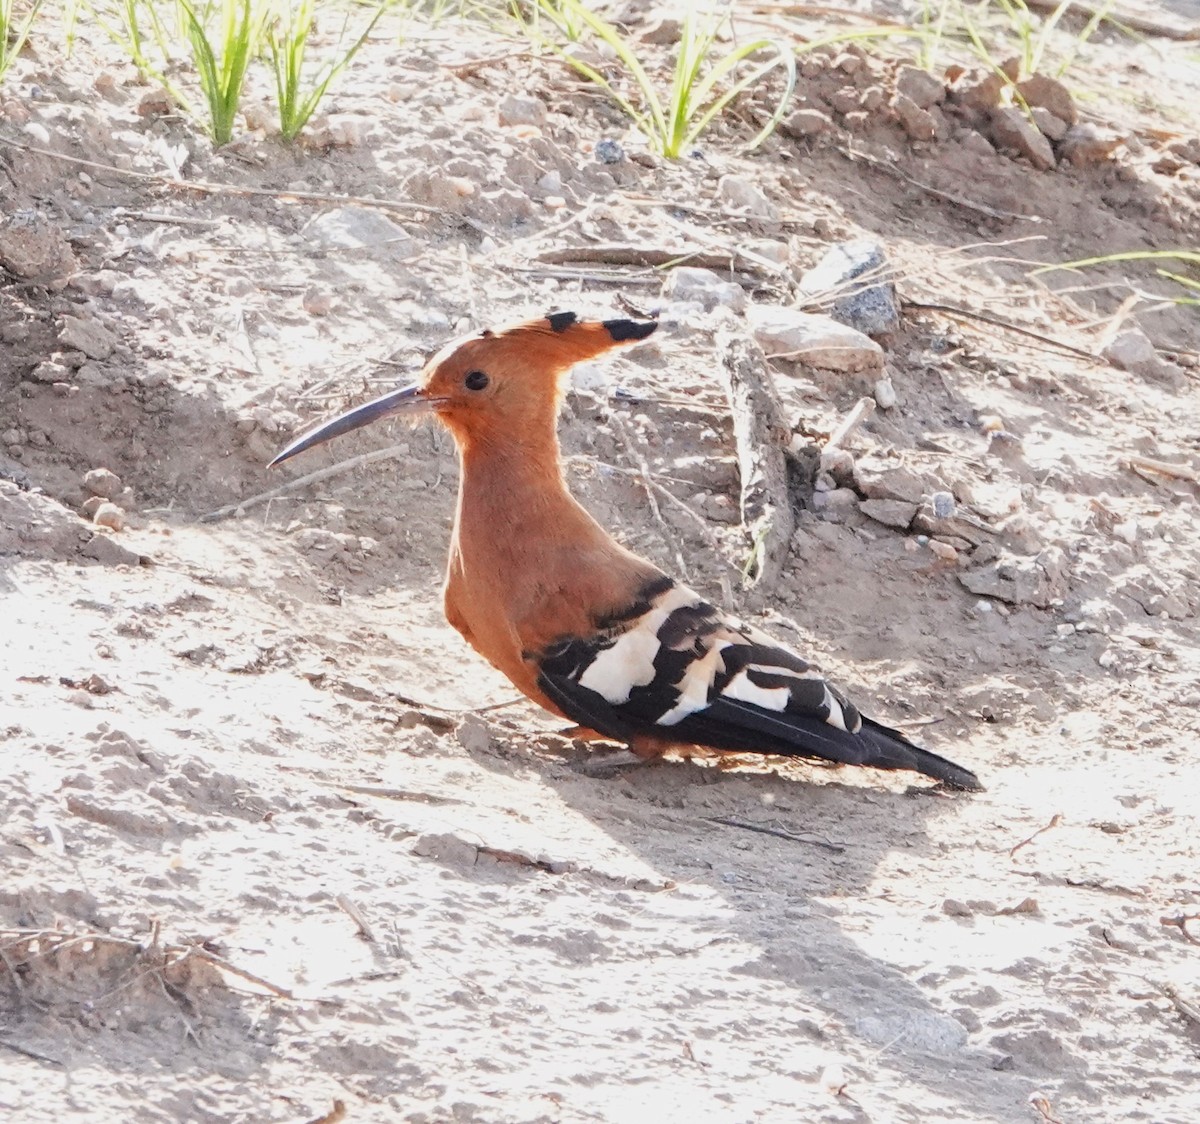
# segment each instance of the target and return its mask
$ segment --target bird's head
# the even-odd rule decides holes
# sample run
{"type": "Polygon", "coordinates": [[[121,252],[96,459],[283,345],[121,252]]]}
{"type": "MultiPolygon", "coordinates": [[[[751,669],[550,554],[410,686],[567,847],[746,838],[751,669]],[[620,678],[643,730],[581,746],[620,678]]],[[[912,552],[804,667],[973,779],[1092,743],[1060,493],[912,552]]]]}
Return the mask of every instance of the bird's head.
{"type": "Polygon", "coordinates": [[[498,330],[487,330],[446,344],[426,365],[418,382],[349,410],[299,437],[272,460],[272,466],[327,440],[384,418],[400,416],[418,417],[431,412],[447,425],[463,448],[495,439],[510,441],[526,435],[543,438],[547,422],[552,430],[562,391],[562,374],[576,363],[598,355],[618,345],[646,339],[657,327],[656,322],[621,319],[582,321],[572,312],[560,312],[498,330]]]}

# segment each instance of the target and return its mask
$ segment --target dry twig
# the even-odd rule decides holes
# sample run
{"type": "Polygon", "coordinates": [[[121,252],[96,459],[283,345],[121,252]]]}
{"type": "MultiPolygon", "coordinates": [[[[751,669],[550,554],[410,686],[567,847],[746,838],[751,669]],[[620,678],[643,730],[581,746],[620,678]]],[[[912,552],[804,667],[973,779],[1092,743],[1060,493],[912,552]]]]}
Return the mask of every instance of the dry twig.
{"type": "Polygon", "coordinates": [[[1190,466],[1175,464],[1134,454],[1130,454],[1124,458],[1125,463],[1132,469],[1136,470],[1141,469],[1145,471],[1174,479],[1184,480],[1194,483],[1200,482],[1200,472],[1190,466]]]}
{"type": "Polygon", "coordinates": [[[368,943],[377,944],[375,936],[368,922],[352,900],[347,895],[337,895],[334,902],[351,918],[357,927],[359,933],[368,943]]]}
{"type": "Polygon", "coordinates": [[[710,822],[763,834],[791,841],[820,847],[835,853],[842,853],[846,850],[845,846],[811,833],[795,833],[782,828],[777,828],[731,817],[708,817],[710,822]]]}
{"type": "Polygon", "coordinates": [[[833,431],[823,447],[825,451],[841,448],[857,428],[872,415],[876,407],[876,402],[874,398],[862,397],[855,405],[846,416],[833,431]]]}
{"type": "Polygon", "coordinates": [[[1200,944],[1200,938],[1194,937],[1187,927],[1190,922],[1200,921],[1200,913],[1180,914],[1173,916],[1160,916],[1160,924],[1165,927],[1173,927],[1178,928],[1185,939],[1194,944],[1200,944]]]}
{"type": "Polygon", "coordinates": [[[1041,835],[1046,832],[1061,825],[1063,821],[1063,815],[1057,812],[1046,825],[1036,831],[1030,836],[1015,845],[1011,848],[1009,853],[1010,859],[1014,857],[1017,852],[1024,847],[1030,844],[1041,835]]]}

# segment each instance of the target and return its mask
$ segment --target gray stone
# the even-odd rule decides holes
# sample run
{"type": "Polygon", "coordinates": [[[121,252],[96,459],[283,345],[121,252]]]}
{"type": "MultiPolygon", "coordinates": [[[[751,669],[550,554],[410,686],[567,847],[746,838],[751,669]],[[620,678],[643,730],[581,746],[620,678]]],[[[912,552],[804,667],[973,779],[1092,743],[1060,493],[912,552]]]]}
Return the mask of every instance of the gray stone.
{"type": "Polygon", "coordinates": [[[1036,74],[1016,84],[1017,91],[1029,107],[1041,107],[1068,125],[1074,125],[1078,120],[1078,112],[1071,94],[1063,83],[1051,77],[1041,74],[1036,74]]]}
{"type": "Polygon", "coordinates": [[[913,66],[901,66],[896,78],[896,87],[897,93],[907,98],[921,109],[927,109],[945,98],[946,90],[944,82],[928,72],[913,66]]]}
{"type": "Polygon", "coordinates": [[[854,477],[856,486],[867,498],[901,500],[914,505],[919,504],[929,490],[923,478],[907,467],[900,465],[881,465],[876,461],[865,458],[855,462],[854,477]]]}
{"type": "Polygon", "coordinates": [[[797,138],[804,138],[829,133],[834,130],[834,122],[828,114],[814,108],[804,108],[795,111],[781,122],[779,129],[785,135],[797,138]]]}
{"type": "Polygon", "coordinates": [[[473,867],[478,859],[479,851],[476,845],[451,833],[427,833],[419,837],[413,845],[413,854],[430,858],[450,866],[473,867]]]}
{"type": "Polygon", "coordinates": [[[718,306],[728,307],[737,312],[743,311],[747,303],[745,293],[739,284],[727,280],[713,270],[690,267],[677,267],[669,272],[664,280],[663,294],[668,300],[699,303],[707,312],[718,306]]]}
{"type": "Polygon", "coordinates": [[[1066,565],[1063,553],[1055,548],[1048,548],[1035,558],[1003,554],[989,565],[958,573],[959,580],[968,591],[981,596],[986,596],[1015,605],[1029,604],[1041,608],[1049,607],[1053,600],[1061,594],[1066,582],[1066,565]]]}
{"type": "Polygon", "coordinates": [[[80,552],[83,556],[107,565],[126,565],[135,566],[143,564],[146,560],[143,556],[118,542],[108,534],[97,533],[81,547],[80,552]]]}
{"type": "Polygon", "coordinates": [[[63,281],[76,271],[77,266],[73,251],[59,228],[32,210],[13,213],[0,227],[0,266],[21,279],[41,284],[63,281]]]}
{"type": "Polygon", "coordinates": [[[908,529],[918,509],[918,504],[892,499],[863,499],[859,505],[861,511],[872,519],[887,526],[903,530],[908,529]]]}
{"type": "Polygon", "coordinates": [[[1031,110],[1032,117],[1039,130],[1052,142],[1062,141],[1068,130],[1068,124],[1048,110],[1040,106],[1033,106],[1031,110]]]}
{"type": "Polygon", "coordinates": [[[58,338],[62,346],[83,352],[89,359],[100,360],[108,358],[116,347],[118,341],[115,335],[96,321],[72,316],[65,316],[61,325],[58,338]]]}
{"type": "Polygon", "coordinates": [[[761,304],[747,308],[747,319],[756,340],[769,354],[789,357],[810,366],[846,372],[879,371],[883,369],[884,357],[883,349],[866,335],[827,316],[804,313],[793,308],[761,304]]]}
{"type": "Polygon", "coordinates": [[[891,1049],[916,1050],[935,1055],[948,1055],[958,1052],[967,1042],[968,1032],[955,1018],[933,1012],[915,1011],[904,1011],[885,1015],[860,1016],[854,1023],[855,1032],[867,1040],[891,1049]]]}
{"type": "Polygon", "coordinates": [[[498,105],[498,121],[501,126],[509,126],[532,125],[540,128],[546,123],[548,115],[546,105],[539,98],[517,94],[508,94],[498,105]]]}
{"type": "Polygon", "coordinates": [[[817,264],[799,279],[797,295],[801,303],[823,302],[831,296],[835,298],[828,312],[834,319],[868,335],[884,334],[897,330],[900,320],[899,306],[883,246],[866,238],[837,244],[829,249],[817,264]]]}
{"type": "Polygon", "coordinates": [[[1061,152],[1064,159],[1077,166],[1099,163],[1108,159],[1123,142],[1122,137],[1112,130],[1099,127],[1090,123],[1079,123],[1069,128],[1061,143],[1061,152]]]}
{"type": "Polygon", "coordinates": [[[332,249],[385,248],[401,256],[407,256],[412,250],[412,239],[406,231],[376,209],[356,206],[346,206],[319,214],[306,224],[302,233],[321,248],[332,249]]]}
{"type": "Polygon", "coordinates": [[[1153,344],[1141,329],[1134,327],[1120,332],[1107,344],[1102,353],[1111,365],[1119,369],[1135,373],[1152,373],[1158,366],[1160,361],[1153,344]]]}
{"type": "Polygon", "coordinates": [[[721,177],[718,184],[718,194],[721,202],[752,217],[773,221],[778,218],[776,208],[757,186],[746,178],[734,175],[726,175],[721,177]]]}
{"type": "Polygon", "coordinates": [[[88,471],[83,478],[83,486],[92,495],[106,499],[110,499],[119,493],[122,487],[120,478],[109,469],[101,467],[88,471]]]}
{"type": "Polygon", "coordinates": [[[1021,110],[1011,107],[993,109],[990,126],[992,140],[1000,147],[1010,149],[1027,158],[1036,169],[1047,170],[1053,168],[1056,163],[1053,149],[1049,141],[1038,128],[1034,126],[1021,110]]]}
{"type": "Polygon", "coordinates": [[[906,95],[898,93],[893,100],[892,106],[902,127],[912,140],[934,140],[937,130],[937,121],[929,110],[920,106],[906,95]]]}

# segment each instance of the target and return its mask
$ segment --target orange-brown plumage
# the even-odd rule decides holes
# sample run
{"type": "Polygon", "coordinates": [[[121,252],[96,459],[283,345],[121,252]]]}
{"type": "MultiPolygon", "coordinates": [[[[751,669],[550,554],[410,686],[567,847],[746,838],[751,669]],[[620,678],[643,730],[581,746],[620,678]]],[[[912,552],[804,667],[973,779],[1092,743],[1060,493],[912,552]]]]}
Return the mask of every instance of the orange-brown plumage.
{"type": "Polygon", "coordinates": [[[979,787],[974,775],[863,716],[803,658],[722,612],[615,542],[569,493],[563,480],[556,427],[565,371],[574,364],[650,334],[656,325],[625,320],[582,322],[571,313],[559,313],[494,332],[489,330],[448,345],[427,363],[420,383],[356,408],[294,441],[273,463],[380,417],[430,410],[453,432],[463,467],[444,593],[445,616],[471,646],[535,702],[643,755],[654,755],[674,745],[781,754],[922,771],[961,788],[979,787]]]}

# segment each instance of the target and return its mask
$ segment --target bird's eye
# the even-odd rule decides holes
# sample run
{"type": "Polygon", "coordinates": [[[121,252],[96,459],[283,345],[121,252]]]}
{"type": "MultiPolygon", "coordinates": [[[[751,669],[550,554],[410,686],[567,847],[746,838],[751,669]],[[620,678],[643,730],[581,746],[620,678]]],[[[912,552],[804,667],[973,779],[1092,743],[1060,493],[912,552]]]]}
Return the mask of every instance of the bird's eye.
{"type": "Polygon", "coordinates": [[[464,380],[464,384],[467,389],[474,391],[478,391],[482,390],[488,386],[490,380],[488,375],[482,371],[474,370],[467,373],[464,380]]]}

